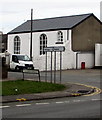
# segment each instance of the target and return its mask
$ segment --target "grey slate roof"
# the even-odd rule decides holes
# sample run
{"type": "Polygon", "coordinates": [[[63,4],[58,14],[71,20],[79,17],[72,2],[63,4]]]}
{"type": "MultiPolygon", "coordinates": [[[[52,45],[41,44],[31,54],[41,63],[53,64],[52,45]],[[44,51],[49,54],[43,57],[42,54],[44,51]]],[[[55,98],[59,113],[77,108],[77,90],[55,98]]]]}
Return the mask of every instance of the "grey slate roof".
{"type": "MultiPolygon", "coordinates": [[[[82,21],[86,19],[92,15],[94,14],[91,13],[89,14],[75,15],[71,16],[55,17],[55,18],[39,19],[33,20],[33,30],[34,32],[43,31],[55,30],[70,29],[74,27],[78,24],[82,22],[82,21]]],[[[29,19],[28,21],[27,21],[19,26],[8,33],[9,34],[19,33],[30,32],[31,22],[29,19]]]]}

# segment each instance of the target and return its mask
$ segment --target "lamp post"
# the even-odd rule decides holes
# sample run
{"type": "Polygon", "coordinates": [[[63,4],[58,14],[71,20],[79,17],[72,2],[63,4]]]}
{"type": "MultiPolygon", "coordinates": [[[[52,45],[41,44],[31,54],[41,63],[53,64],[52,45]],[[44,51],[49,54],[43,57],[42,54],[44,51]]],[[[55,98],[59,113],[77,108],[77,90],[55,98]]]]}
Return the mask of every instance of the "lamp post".
{"type": "Polygon", "coordinates": [[[31,9],[31,31],[30,44],[30,58],[32,61],[32,35],[33,23],[33,9],[31,9]]]}

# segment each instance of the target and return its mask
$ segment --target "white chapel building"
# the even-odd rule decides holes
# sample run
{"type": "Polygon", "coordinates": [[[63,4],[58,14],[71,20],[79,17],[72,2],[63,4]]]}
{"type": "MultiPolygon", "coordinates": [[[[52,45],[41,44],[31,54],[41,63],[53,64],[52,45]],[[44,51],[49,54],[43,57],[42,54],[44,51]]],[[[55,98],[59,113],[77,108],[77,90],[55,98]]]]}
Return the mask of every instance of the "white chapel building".
{"type": "MultiPolygon", "coordinates": [[[[56,46],[64,46],[65,50],[62,55],[62,69],[81,69],[82,67],[82,63],[84,63],[85,68],[92,68],[94,67],[95,59],[94,61],[95,54],[94,56],[95,45],[96,43],[100,43],[100,29],[101,23],[99,19],[91,13],[92,14],[86,14],[69,16],[57,17],[54,18],[40,19],[33,20],[32,39],[32,58],[34,65],[34,67],[39,69],[40,71],[44,71],[45,69],[45,54],[44,49],[45,47],[56,46]]],[[[31,29],[31,20],[28,20],[8,33],[8,52],[12,54],[25,54],[29,56],[30,56],[30,49],[31,29]]],[[[49,52],[48,55],[47,69],[50,70],[50,64],[51,56],[49,52]]],[[[59,70],[59,63],[60,65],[59,56],[59,51],[57,54],[57,70],[59,70]]],[[[54,55],[53,57],[53,62],[54,60],[54,55]]],[[[54,65],[53,63],[53,67],[54,69],[54,65]]]]}

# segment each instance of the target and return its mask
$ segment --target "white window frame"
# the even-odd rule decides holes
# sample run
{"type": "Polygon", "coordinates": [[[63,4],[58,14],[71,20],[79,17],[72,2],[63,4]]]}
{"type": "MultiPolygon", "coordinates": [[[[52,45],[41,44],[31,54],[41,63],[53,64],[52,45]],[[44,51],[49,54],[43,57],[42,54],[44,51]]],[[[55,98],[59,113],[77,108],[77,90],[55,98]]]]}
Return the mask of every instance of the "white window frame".
{"type": "Polygon", "coordinates": [[[14,54],[20,54],[20,47],[21,41],[19,36],[15,36],[14,39],[14,54]]]}
{"type": "Polygon", "coordinates": [[[47,48],[47,35],[45,34],[41,34],[40,37],[40,55],[44,55],[45,54],[44,49],[46,46],[47,48]]]}
{"type": "Polygon", "coordinates": [[[57,36],[57,41],[59,42],[63,42],[63,32],[62,31],[58,31],[57,36]]]}

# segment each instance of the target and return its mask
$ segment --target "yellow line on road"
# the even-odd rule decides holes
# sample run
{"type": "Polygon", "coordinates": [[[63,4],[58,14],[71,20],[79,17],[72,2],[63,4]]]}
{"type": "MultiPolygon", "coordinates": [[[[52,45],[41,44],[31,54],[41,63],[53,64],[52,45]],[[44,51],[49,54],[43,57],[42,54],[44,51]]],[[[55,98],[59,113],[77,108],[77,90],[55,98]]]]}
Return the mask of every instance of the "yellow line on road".
{"type": "Polygon", "coordinates": [[[90,96],[100,94],[102,91],[102,90],[96,87],[93,88],[95,88],[95,92],[87,95],[83,95],[86,96],[90,96]]]}
{"type": "Polygon", "coordinates": [[[101,89],[93,86],[83,84],[77,83],[66,82],[68,83],[80,85],[90,88],[95,89],[95,91],[96,92],[85,95],[82,96],[90,96],[100,94],[102,91],[101,89]]]}

